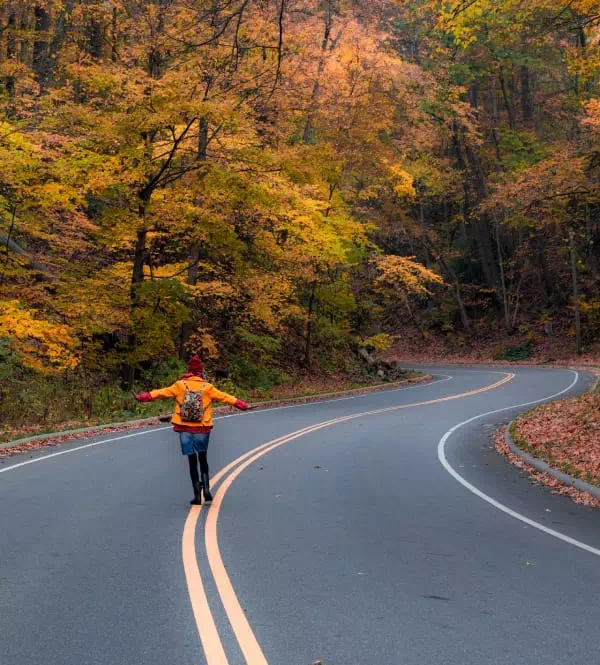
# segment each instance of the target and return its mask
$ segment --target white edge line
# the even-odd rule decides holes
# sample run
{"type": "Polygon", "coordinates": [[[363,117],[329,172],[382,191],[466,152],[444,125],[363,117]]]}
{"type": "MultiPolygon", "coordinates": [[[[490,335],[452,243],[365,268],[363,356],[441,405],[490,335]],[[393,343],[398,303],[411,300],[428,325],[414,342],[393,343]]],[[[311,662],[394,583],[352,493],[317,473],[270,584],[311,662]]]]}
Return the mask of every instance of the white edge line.
{"type": "Polygon", "coordinates": [[[0,473],[2,473],[21,467],[48,459],[83,450],[107,443],[161,431],[165,429],[171,429],[167,426],[166,426],[120,436],[94,442],[73,448],[71,448],[32,459],[9,466],[4,468],[0,468],[0,473]]]}
{"type": "MultiPolygon", "coordinates": [[[[395,392],[432,385],[450,380],[455,377],[449,375],[439,374],[444,378],[434,381],[411,386],[406,386],[398,388],[340,398],[310,402],[253,411],[243,414],[231,414],[223,416],[215,416],[214,420],[252,415],[279,410],[311,406],[318,404],[322,404],[334,402],[368,397],[374,394],[395,392]]],[[[171,426],[165,426],[102,440],[56,452],[25,461],[0,468],[0,474],[25,466],[46,460],[104,444],[121,440],[153,433],[167,429],[171,429],[171,426]]]]}
{"type": "Polygon", "coordinates": [[[575,378],[567,388],[553,395],[537,400],[502,408],[477,415],[456,425],[445,433],[438,445],[438,459],[447,472],[451,475],[462,485],[471,492],[499,510],[520,521],[545,533],[597,556],[600,556],[600,550],[541,524],[515,511],[486,494],[470,483],[455,470],[448,462],[445,453],[445,446],[452,434],[462,427],[480,418],[510,410],[530,406],[554,399],[570,391],[579,381],[579,373],[573,370],[567,370],[575,373],[575,378]]]}

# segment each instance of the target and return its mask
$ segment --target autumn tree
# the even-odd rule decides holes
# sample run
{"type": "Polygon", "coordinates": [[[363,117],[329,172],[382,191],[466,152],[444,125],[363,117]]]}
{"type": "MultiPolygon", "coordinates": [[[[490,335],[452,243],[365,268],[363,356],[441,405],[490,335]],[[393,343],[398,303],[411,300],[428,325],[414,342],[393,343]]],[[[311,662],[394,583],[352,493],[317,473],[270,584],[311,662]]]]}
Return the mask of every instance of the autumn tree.
{"type": "Polygon", "coordinates": [[[0,9],[0,324],[0,356],[25,372],[53,372],[53,381],[77,379],[78,386],[140,379],[163,358],[183,360],[194,350],[236,381],[257,382],[260,372],[346,367],[359,340],[379,334],[392,336],[411,326],[423,337],[440,334],[449,343],[533,332],[550,319],[582,349],[594,344],[600,333],[597,169],[598,3],[590,0],[557,3],[546,0],[457,1],[235,0],[229,2],[166,0],[6,1],[0,9]]]}

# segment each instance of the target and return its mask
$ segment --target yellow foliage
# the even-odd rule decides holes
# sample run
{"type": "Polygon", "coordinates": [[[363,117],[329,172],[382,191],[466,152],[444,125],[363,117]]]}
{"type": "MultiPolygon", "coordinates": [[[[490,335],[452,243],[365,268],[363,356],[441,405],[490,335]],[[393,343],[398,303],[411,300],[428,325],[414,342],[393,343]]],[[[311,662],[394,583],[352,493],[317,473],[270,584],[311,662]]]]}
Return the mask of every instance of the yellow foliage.
{"type": "Polygon", "coordinates": [[[207,329],[203,328],[195,331],[190,337],[186,345],[186,350],[191,354],[198,354],[207,359],[217,359],[220,355],[218,342],[215,338],[207,329]]]}
{"type": "Polygon", "coordinates": [[[75,368],[78,363],[78,358],[75,352],[77,342],[67,326],[44,320],[35,317],[35,313],[22,307],[15,301],[0,301],[0,334],[8,339],[15,352],[18,353],[24,365],[41,372],[49,372],[75,368]]]}
{"type": "Polygon", "coordinates": [[[378,258],[376,262],[380,273],[374,282],[378,287],[390,289],[399,289],[407,294],[422,296],[431,294],[426,284],[442,284],[443,280],[439,275],[414,260],[414,257],[404,257],[388,255],[378,258]]]}
{"type": "Polygon", "coordinates": [[[248,308],[248,316],[253,325],[254,329],[261,328],[269,332],[275,333],[279,330],[283,317],[287,315],[287,306],[293,294],[294,284],[283,275],[274,276],[267,273],[255,271],[246,282],[246,287],[251,298],[248,308]]]}
{"type": "Polygon", "coordinates": [[[359,341],[360,346],[373,349],[377,351],[387,351],[392,345],[395,339],[390,335],[386,333],[382,333],[363,339],[359,341]]]}
{"type": "Polygon", "coordinates": [[[403,196],[409,198],[416,198],[416,191],[414,185],[414,177],[409,173],[399,164],[391,164],[388,168],[390,174],[394,192],[399,196],[403,196]]]}

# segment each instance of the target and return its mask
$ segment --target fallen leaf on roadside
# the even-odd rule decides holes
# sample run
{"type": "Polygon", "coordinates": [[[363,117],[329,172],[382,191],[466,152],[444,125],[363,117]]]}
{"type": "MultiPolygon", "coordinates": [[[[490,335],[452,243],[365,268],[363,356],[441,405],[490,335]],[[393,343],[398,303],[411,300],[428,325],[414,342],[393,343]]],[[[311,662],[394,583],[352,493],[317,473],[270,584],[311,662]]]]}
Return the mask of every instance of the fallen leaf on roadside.
{"type": "MultiPolygon", "coordinates": [[[[541,472],[529,465],[520,457],[514,454],[509,448],[505,441],[505,427],[501,427],[496,433],[494,440],[495,447],[498,452],[507,458],[510,463],[529,474],[530,479],[535,483],[545,485],[551,489],[552,493],[567,496],[576,503],[593,508],[600,508],[600,501],[596,499],[591,495],[580,491],[573,487],[564,485],[555,478],[546,473],[541,472]]],[[[525,524],[523,528],[527,528],[525,524]]]]}

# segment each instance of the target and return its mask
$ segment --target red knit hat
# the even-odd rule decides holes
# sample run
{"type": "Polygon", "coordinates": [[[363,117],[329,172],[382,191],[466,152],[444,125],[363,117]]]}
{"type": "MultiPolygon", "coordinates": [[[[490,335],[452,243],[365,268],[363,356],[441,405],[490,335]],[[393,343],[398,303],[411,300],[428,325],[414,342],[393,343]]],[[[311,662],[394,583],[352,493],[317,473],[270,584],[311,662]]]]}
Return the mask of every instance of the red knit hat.
{"type": "Polygon", "coordinates": [[[201,360],[198,356],[197,354],[190,358],[187,368],[189,373],[196,374],[201,374],[203,370],[203,364],[201,360]]]}

